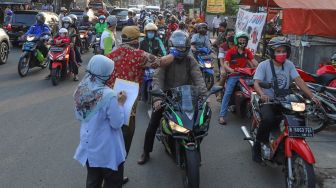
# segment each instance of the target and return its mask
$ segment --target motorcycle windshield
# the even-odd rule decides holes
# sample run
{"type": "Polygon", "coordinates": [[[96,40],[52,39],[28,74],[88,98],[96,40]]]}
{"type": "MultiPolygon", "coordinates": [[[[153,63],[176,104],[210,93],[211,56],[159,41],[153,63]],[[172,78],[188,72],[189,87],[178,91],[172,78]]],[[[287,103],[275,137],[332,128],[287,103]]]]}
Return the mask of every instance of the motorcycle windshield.
{"type": "Polygon", "coordinates": [[[177,100],[176,101],[178,102],[182,112],[183,112],[187,115],[190,120],[193,118],[195,109],[197,107],[198,97],[198,92],[197,88],[190,85],[184,85],[186,86],[181,86],[174,89],[176,93],[177,100]]]}

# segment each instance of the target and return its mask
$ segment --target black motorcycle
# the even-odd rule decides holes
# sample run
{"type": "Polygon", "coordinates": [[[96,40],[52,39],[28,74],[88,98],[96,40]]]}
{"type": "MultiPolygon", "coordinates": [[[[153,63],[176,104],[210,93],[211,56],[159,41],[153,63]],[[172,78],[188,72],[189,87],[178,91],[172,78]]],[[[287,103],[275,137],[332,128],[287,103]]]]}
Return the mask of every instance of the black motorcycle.
{"type": "Polygon", "coordinates": [[[80,26],[79,28],[80,44],[80,53],[83,54],[89,51],[90,42],[88,40],[89,36],[90,28],[89,26],[80,26]]]}
{"type": "Polygon", "coordinates": [[[162,142],[167,152],[175,161],[179,167],[185,169],[184,185],[189,188],[198,188],[200,181],[200,174],[199,170],[201,158],[200,147],[201,142],[204,137],[207,136],[212,113],[210,108],[206,102],[209,96],[217,92],[221,91],[222,87],[214,86],[205,98],[201,98],[198,94],[197,88],[189,85],[185,85],[171,89],[166,93],[157,90],[151,91],[151,95],[163,98],[164,100],[162,107],[164,107],[163,117],[161,120],[158,132],[156,136],[158,140],[162,142]]]}
{"type": "Polygon", "coordinates": [[[28,74],[29,70],[35,67],[40,67],[43,69],[47,67],[48,65],[48,61],[46,61],[46,57],[37,49],[37,44],[41,39],[44,43],[48,41],[51,35],[48,33],[43,33],[40,38],[34,35],[28,35],[25,40],[25,41],[22,46],[22,50],[23,52],[19,60],[18,67],[18,72],[21,77],[25,77],[28,74]]]}

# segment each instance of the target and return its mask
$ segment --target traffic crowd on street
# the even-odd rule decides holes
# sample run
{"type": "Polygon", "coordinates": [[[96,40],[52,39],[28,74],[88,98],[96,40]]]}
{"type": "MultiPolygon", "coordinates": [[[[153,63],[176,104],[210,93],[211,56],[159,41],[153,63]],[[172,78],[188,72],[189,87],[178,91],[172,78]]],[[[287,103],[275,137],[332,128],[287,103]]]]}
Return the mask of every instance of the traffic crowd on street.
{"type": "MultiPolygon", "coordinates": [[[[264,13],[238,8],[233,16],[224,12],[196,11],[184,9],[180,2],[176,9],[162,9],[158,6],[143,6],[107,9],[103,1],[94,1],[86,7],[56,7],[46,3],[39,8],[31,5],[9,6],[1,10],[3,18],[0,33],[0,78],[5,80],[0,82],[0,116],[4,132],[0,134],[5,140],[0,145],[4,152],[0,167],[14,170],[8,166],[15,158],[8,147],[12,144],[17,145],[23,153],[30,153],[10,138],[12,120],[25,114],[12,115],[24,104],[34,104],[34,108],[42,111],[21,122],[21,127],[36,122],[50,122],[54,113],[57,119],[71,120],[65,125],[73,127],[76,137],[66,135],[36,143],[36,147],[46,144],[53,149],[53,142],[71,140],[71,146],[77,145],[72,158],[86,169],[86,179],[80,179],[81,184],[62,182],[63,187],[111,188],[128,187],[152,187],[144,179],[149,178],[155,179],[155,171],[152,178],[145,175],[153,165],[160,167],[164,159],[155,152],[154,141],[161,142],[166,153],[182,173],[182,179],[175,178],[180,174],[172,174],[169,181],[177,183],[161,187],[186,187],[190,188],[207,187],[258,187],[336,187],[336,147],[335,143],[336,101],[336,39],[332,41],[334,51],[323,58],[323,62],[311,73],[293,57],[297,55],[295,42],[282,19],[290,19],[280,10],[271,14],[269,4],[259,5],[264,7],[264,13]],[[220,161],[245,159],[241,162],[224,169],[222,173],[236,172],[235,167],[242,169],[247,168],[251,178],[236,174],[233,183],[219,172],[208,175],[220,177],[219,183],[211,184],[201,171],[206,169],[215,152],[224,156],[220,161]],[[253,172],[254,167],[271,177],[274,166],[282,172],[281,177],[277,172],[273,174],[276,184],[252,184],[264,178],[253,172]],[[56,109],[72,108],[72,115],[62,110],[53,110],[48,101],[55,95],[65,99],[65,103],[54,104],[56,109]],[[27,90],[23,86],[33,80],[43,85],[27,90]],[[230,130],[240,142],[224,140],[232,137],[230,130]],[[234,157],[229,154],[237,148],[241,153],[234,157]],[[213,147],[209,145],[223,145],[229,149],[213,147]],[[125,84],[123,89],[117,90],[121,82],[125,84]],[[225,131],[226,136],[213,137],[225,131]],[[14,76],[3,70],[16,72],[14,76]],[[50,82],[48,92],[44,86],[50,82]],[[29,95],[37,88],[39,92],[29,95]],[[36,99],[41,106],[35,106],[36,99]],[[137,89],[129,92],[134,85],[137,89]]],[[[23,172],[0,173],[0,187],[7,187],[60,187],[49,182],[25,184],[31,180],[16,179],[12,176],[30,173],[21,167],[23,172]],[[14,179],[6,180],[9,176],[14,179]]],[[[34,169],[34,164],[29,164],[32,157],[22,154],[29,159],[24,163],[34,169]]],[[[158,177],[170,172],[161,168],[158,177]]],[[[49,157],[50,163],[65,163],[49,157]]],[[[327,33],[320,36],[336,37],[334,28],[332,36],[327,33]]],[[[274,5],[283,6],[278,0],[273,0],[274,5]]],[[[333,12],[336,13],[336,3],[332,2],[333,12]]],[[[72,174],[81,173],[66,167],[72,174]]],[[[223,164],[216,164],[214,170],[223,164]]],[[[47,130],[44,134],[53,135],[47,130]]],[[[50,127],[50,132],[56,128],[50,127]]]]}

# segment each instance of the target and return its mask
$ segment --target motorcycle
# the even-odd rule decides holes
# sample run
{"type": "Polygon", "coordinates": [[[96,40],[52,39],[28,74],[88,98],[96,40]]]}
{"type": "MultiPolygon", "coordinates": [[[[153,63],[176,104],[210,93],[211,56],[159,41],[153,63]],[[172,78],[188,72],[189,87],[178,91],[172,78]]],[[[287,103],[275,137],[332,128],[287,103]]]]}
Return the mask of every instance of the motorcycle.
{"type": "Polygon", "coordinates": [[[53,44],[50,49],[48,54],[50,61],[52,69],[51,70],[51,79],[52,85],[56,86],[62,78],[64,78],[70,73],[71,73],[69,65],[70,63],[70,44],[61,44],[57,45],[53,44]]]}
{"type": "Polygon", "coordinates": [[[80,53],[83,54],[89,51],[89,47],[90,45],[88,40],[89,36],[88,33],[89,35],[89,27],[85,26],[81,26],[79,27],[80,43],[80,53]]]}
{"type": "Polygon", "coordinates": [[[336,88],[334,88],[323,86],[318,84],[308,83],[307,85],[310,89],[315,97],[320,101],[321,105],[317,105],[312,103],[308,107],[308,115],[307,113],[308,124],[314,129],[314,133],[318,133],[326,128],[331,125],[335,125],[336,123],[336,88]]]}
{"type": "MultiPolygon", "coordinates": [[[[276,96],[272,102],[266,103],[276,105],[281,111],[281,117],[282,119],[279,125],[272,129],[269,136],[269,144],[265,143],[262,143],[261,150],[261,156],[263,161],[266,165],[271,164],[277,164],[283,166],[283,172],[285,173],[286,183],[288,188],[297,187],[307,187],[312,188],[316,185],[314,168],[315,158],[308,144],[305,140],[306,137],[313,137],[314,133],[313,128],[307,127],[305,119],[305,107],[306,105],[302,96],[296,93],[297,94],[287,94],[283,96],[276,96]]],[[[245,140],[247,140],[252,147],[256,140],[256,135],[261,121],[260,106],[264,105],[261,101],[260,97],[253,91],[251,100],[253,115],[249,132],[246,127],[242,125],[241,129],[245,136],[245,140]]],[[[270,89],[271,88],[270,84],[260,83],[260,87],[270,89]]]]}
{"type": "Polygon", "coordinates": [[[234,106],[234,108],[231,108],[231,111],[236,114],[243,118],[244,117],[246,117],[250,119],[252,116],[251,105],[250,100],[251,102],[251,95],[254,90],[254,83],[253,76],[255,72],[255,68],[239,68],[234,70],[237,73],[232,73],[240,76],[239,80],[237,83],[233,93],[231,96],[230,103],[229,101],[229,106],[234,106]]]}
{"type": "Polygon", "coordinates": [[[319,67],[319,68],[316,72],[316,74],[313,74],[306,72],[299,68],[297,68],[297,70],[301,77],[305,82],[309,82],[327,86],[331,87],[336,88],[336,68],[332,65],[324,65],[320,64],[319,67]]]}
{"type": "Polygon", "coordinates": [[[100,54],[101,54],[100,41],[101,34],[97,34],[96,33],[95,38],[93,46],[93,50],[94,48],[93,52],[95,55],[100,54]]]}
{"type": "Polygon", "coordinates": [[[22,46],[22,50],[23,52],[21,56],[20,57],[18,64],[18,72],[21,77],[25,77],[28,74],[29,70],[35,67],[40,67],[44,69],[48,66],[48,62],[45,58],[43,54],[37,49],[37,43],[39,40],[43,40],[43,42],[44,42],[48,41],[51,35],[48,33],[43,33],[40,38],[34,35],[28,35],[25,40],[25,41],[22,46]]]}
{"type": "Polygon", "coordinates": [[[152,89],[152,84],[154,72],[154,69],[152,68],[146,68],[145,70],[143,83],[142,88],[143,94],[142,99],[143,101],[147,101],[149,104],[153,104],[152,103],[150,92],[152,89]]]}
{"type": "Polygon", "coordinates": [[[156,138],[163,143],[166,151],[175,161],[178,166],[185,170],[184,185],[189,188],[198,188],[200,181],[200,173],[199,169],[201,160],[200,145],[203,138],[207,136],[212,113],[210,108],[206,101],[210,95],[214,94],[223,88],[215,85],[204,99],[199,98],[199,96],[196,87],[186,85],[171,89],[166,94],[159,90],[151,91],[151,95],[163,98],[164,100],[162,106],[164,110],[156,138]]]}
{"type": "Polygon", "coordinates": [[[211,55],[212,52],[211,49],[204,47],[202,48],[198,48],[195,53],[195,56],[197,61],[200,68],[205,81],[206,86],[208,90],[211,89],[214,84],[214,72],[213,59],[211,55]]]}

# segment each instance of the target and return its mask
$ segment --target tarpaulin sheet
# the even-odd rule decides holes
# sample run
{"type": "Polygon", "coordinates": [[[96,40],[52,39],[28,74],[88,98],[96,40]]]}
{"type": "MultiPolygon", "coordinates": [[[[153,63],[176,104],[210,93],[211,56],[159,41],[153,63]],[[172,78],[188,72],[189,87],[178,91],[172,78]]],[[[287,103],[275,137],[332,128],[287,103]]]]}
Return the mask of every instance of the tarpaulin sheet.
{"type": "MultiPolygon", "coordinates": [[[[336,16],[336,0],[269,0],[269,7],[281,7],[283,10],[283,14],[282,33],[285,34],[308,35],[314,35],[323,36],[336,37],[336,26],[335,22],[336,16]]],[[[239,4],[247,5],[267,6],[267,0],[256,0],[256,4],[254,0],[241,0],[239,4]]]]}

